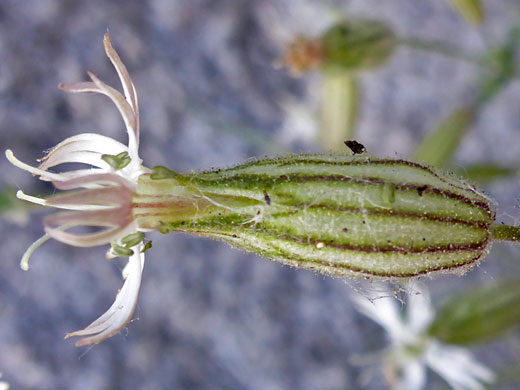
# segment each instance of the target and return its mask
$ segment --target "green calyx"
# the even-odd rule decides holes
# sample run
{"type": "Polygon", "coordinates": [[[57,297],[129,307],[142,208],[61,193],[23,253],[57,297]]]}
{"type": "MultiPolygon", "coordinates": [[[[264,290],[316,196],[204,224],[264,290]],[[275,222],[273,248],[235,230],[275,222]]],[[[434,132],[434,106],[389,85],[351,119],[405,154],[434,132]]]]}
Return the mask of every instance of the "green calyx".
{"type": "Polygon", "coordinates": [[[230,168],[155,179],[150,175],[141,175],[133,201],[133,217],[140,228],[164,232],[181,231],[225,241],[236,247],[288,265],[310,269],[330,275],[349,276],[412,277],[439,271],[464,272],[487,254],[493,237],[491,230],[495,216],[492,202],[468,184],[439,170],[404,160],[370,158],[365,155],[330,155],[308,154],[253,161],[230,168]]]}

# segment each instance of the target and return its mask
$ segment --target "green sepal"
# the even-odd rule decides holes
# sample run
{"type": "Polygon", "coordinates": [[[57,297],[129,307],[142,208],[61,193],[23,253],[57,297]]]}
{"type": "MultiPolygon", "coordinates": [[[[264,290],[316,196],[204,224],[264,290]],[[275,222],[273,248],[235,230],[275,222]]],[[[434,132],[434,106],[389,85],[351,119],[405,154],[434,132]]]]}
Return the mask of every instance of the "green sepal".
{"type": "Polygon", "coordinates": [[[129,153],[125,151],[120,153],[116,155],[102,154],[101,159],[111,166],[115,171],[125,168],[131,161],[131,159],[128,154],[129,153]]]}
{"type": "Polygon", "coordinates": [[[438,313],[429,330],[430,335],[446,343],[463,345],[477,343],[496,338],[520,323],[520,278],[499,281],[494,284],[472,289],[448,301],[438,313]]]}
{"type": "Polygon", "coordinates": [[[152,172],[150,176],[151,180],[159,180],[170,179],[174,178],[177,179],[182,176],[181,175],[170,169],[163,166],[156,166],[152,168],[152,172]]]}
{"type": "Polygon", "coordinates": [[[130,248],[138,244],[143,241],[145,236],[144,233],[140,232],[136,232],[128,235],[121,239],[121,244],[126,248],[130,248]]]}
{"type": "Polygon", "coordinates": [[[130,249],[126,247],[120,245],[114,242],[111,243],[112,252],[116,255],[122,257],[128,257],[133,255],[134,254],[133,250],[130,249]]]}
{"type": "Polygon", "coordinates": [[[144,244],[144,248],[141,251],[141,253],[145,253],[147,251],[151,248],[152,248],[152,241],[149,241],[144,244]]]}

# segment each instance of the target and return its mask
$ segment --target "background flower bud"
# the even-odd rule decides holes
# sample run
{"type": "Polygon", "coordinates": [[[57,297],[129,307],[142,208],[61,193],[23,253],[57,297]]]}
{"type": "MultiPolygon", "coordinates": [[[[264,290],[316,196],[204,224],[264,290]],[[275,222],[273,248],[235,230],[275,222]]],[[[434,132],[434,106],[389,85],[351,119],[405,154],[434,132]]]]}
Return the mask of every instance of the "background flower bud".
{"type": "Polygon", "coordinates": [[[396,38],[393,32],[385,24],[378,21],[358,19],[343,22],[336,25],[331,28],[322,36],[323,58],[323,67],[328,68],[339,68],[345,70],[358,70],[377,67],[383,65],[394,51],[396,44],[396,38]]]}

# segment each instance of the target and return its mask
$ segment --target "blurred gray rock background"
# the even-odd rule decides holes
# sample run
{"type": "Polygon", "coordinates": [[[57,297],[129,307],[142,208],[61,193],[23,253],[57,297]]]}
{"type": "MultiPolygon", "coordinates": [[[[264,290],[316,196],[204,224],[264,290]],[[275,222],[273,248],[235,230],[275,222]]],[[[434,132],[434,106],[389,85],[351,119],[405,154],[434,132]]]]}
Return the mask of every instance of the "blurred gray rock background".
{"type": "MultiPolygon", "coordinates": [[[[250,157],[320,149],[314,137],[320,74],[312,73],[296,79],[271,64],[281,56],[285,43],[299,33],[314,34],[324,30],[337,14],[369,17],[386,21],[398,34],[446,41],[477,53],[502,42],[520,9],[517,0],[486,1],[487,19],[479,30],[470,27],[443,2],[353,0],[349,1],[277,0],[154,0],[148,1],[0,0],[0,147],[13,149],[19,158],[30,163],[64,138],[84,132],[96,132],[127,142],[119,112],[103,96],[67,95],[56,88],[58,83],[85,80],[89,69],[111,85],[118,85],[117,76],[103,53],[102,39],[106,29],[136,83],[140,101],[142,123],[141,156],[147,166],[165,165],[177,170],[203,169],[236,164],[250,157]]],[[[83,328],[105,311],[122,285],[121,262],[104,260],[105,248],[80,249],[49,241],[33,255],[30,272],[20,271],[19,260],[26,248],[42,234],[42,212],[32,213],[26,226],[0,218],[1,249],[0,274],[0,371],[14,389],[210,389],[329,390],[362,388],[362,379],[374,366],[358,366],[352,359],[386,347],[385,336],[379,327],[353,310],[349,297],[357,285],[286,267],[231,249],[227,245],[181,234],[150,234],[154,247],[148,253],[136,318],[122,333],[93,348],[78,349],[62,338],[67,332],[83,328]]],[[[474,65],[403,49],[382,69],[362,75],[363,103],[357,137],[373,155],[406,157],[433,126],[456,107],[471,99],[479,75],[474,65]]],[[[497,161],[514,164],[520,162],[520,83],[515,82],[485,108],[457,154],[458,163],[497,161]]],[[[464,277],[448,276],[426,281],[437,304],[466,287],[520,272],[519,249],[497,243],[487,261],[464,277]]],[[[520,334],[474,350],[479,359],[493,368],[520,362],[520,334]]],[[[487,191],[499,203],[499,218],[509,223],[518,222],[519,177],[494,183],[487,191]]],[[[53,189],[0,159],[0,186],[19,188],[30,194],[49,194],[53,189]]],[[[378,370],[364,388],[386,389],[378,370]]],[[[430,389],[447,387],[432,375],[430,389]]]]}

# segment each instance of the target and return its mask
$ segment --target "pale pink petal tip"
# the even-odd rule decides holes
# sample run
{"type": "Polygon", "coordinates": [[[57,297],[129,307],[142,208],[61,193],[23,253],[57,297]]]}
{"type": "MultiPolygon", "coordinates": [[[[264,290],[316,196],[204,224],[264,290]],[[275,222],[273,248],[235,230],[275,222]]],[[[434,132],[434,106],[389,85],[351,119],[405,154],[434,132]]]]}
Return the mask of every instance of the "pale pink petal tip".
{"type": "Polygon", "coordinates": [[[64,338],[87,336],[80,339],[76,342],[75,346],[86,346],[99,343],[115,335],[121,331],[131,319],[136,305],[141,283],[142,271],[144,264],[144,254],[141,252],[142,248],[142,244],[133,248],[135,254],[130,257],[124,272],[126,280],[122,288],[117,295],[116,300],[108,310],[94,322],[84,329],[67,334],[64,338]]]}

